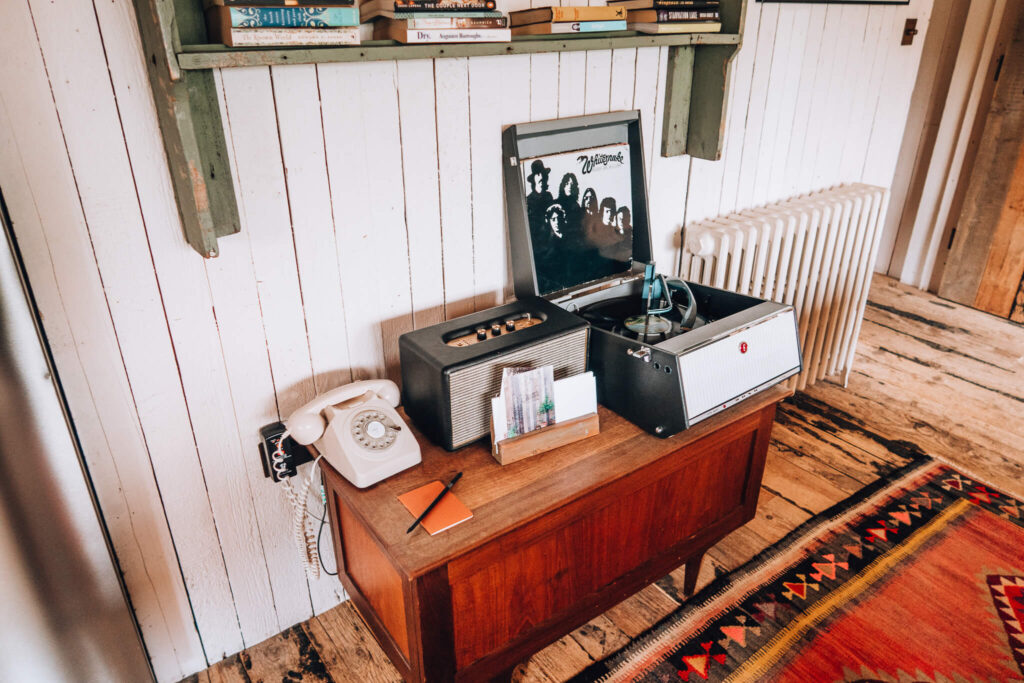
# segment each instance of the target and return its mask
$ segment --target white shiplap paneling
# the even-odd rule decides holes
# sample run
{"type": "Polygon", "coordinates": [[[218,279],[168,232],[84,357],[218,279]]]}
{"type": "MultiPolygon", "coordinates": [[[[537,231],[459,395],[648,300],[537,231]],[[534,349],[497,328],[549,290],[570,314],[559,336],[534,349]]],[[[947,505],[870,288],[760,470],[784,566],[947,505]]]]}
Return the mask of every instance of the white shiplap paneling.
{"type": "Polygon", "coordinates": [[[435,105],[440,202],[446,317],[451,319],[475,311],[475,278],[473,222],[472,170],[470,148],[470,124],[468,86],[468,58],[435,60],[435,105]]]}
{"type": "Polygon", "coordinates": [[[31,2],[30,6],[50,82],[50,89],[59,112],[77,112],[78,116],[61,116],[61,130],[70,163],[77,171],[75,181],[95,262],[102,275],[103,290],[141,429],[141,437],[150,457],[138,459],[141,467],[151,463],[159,491],[180,491],[183,495],[163,496],[162,507],[171,528],[182,530],[174,535],[175,548],[188,570],[184,575],[194,616],[212,636],[211,651],[230,651],[241,644],[234,610],[223,609],[231,595],[210,502],[207,496],[176,361],[138,199],[123,189],[135,185],[93,9],[84,3],[60,8],[48,2],[31,2]],[[90,226],[108,226],[102,231],[90,226]]]}
{"type": "Polygon", "coordinates": [[[344,594],[334,579],[306,580],[298,563],[282,492],[263,478],[255,450],[257,429],[334,384],[381,375],[397,378],[397,337],[403,331],[499,303],[510,294],[500,161],[500,130],[510,123],[631,108],[642,111],[654,252],[662,271],[676,271],[680,225],[843,181],[890,182],[920,54],[918,46],[897,45],[906,16],[926,27],[930,2],[915,0],[907,7],[748,4],[744,45],[733,65],[722,161],[659,157],[668,49],[653,48],[522,56],[240,69],[215,73],[243,225],[242,234],[222,239],[220,258],[204,262],[184,244],[180,231],[129,0],[97,3],[72,10],[35,0],[12,0],[0,9],[11,36],[0,48],[0,179],[115,546],[160,679],[175,679],[335,604],[344,594]]]}
{"type": "Polygon", "coordinates": [[[48,77],[28,4],[20,2],[0,4],[0,23],[6,28],[0,71],[0,109],[3,149],[0,159],[0,183],[51,346],[93,477],[93,484],[104,505],[103,511],[126,581],[133,586],[133,604],[142,629],[160,648],[150,652],[155,670],[166,679],[202,663],[204,657],[169,530],[108,307],[48,77]]]}

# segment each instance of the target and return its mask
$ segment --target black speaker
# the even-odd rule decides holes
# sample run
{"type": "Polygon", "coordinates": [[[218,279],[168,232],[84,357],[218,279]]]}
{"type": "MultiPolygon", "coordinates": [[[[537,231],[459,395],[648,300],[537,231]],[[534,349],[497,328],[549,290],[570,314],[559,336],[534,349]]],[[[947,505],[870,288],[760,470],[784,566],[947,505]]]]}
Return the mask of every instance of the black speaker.
{"type": "Polygon", "coordinates": [[[451,451],[490,434],[490,400],[499,394],[503,368],[509,367],[535,367],[553,365],[555,380],[586,372],[589,324],[581,318],[540,297],[528,297],[518,301],[482,311],[404,334],[399,339],[404,411],[421,431],[440,445],[451,451]]]}

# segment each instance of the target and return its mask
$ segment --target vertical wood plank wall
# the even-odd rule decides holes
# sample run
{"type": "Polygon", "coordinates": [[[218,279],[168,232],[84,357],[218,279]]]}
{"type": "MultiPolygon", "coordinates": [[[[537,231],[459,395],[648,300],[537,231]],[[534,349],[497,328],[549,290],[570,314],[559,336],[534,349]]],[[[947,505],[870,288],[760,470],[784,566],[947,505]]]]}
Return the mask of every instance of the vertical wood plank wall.
{"type": "MultiPolygon", "coordinates": [[[[510,293],[500,163],[500,129],[510,123],[633,108],[643,113],[655,256],[663,272],[677,268],[680,226],[690,221],[850,180],[890,185],[923,43],[899,47],[904,18],[917,17],[923,33],[931,10],[930,0],[913,0],[909,6],[748,4],[744,45],[734,63],[723,161],[658,157],[668,49],[656,48],[518,56],[224,70],[216,75],[243,225],[242,234],[221,240],[221,257],[207,261],[195,255],[182,238],[130,0],[60,3],[41,0],[0,2],[0,184],[118,557],[158,677],[173,681],[330,607],[345,597],[335,579],[306,580],[295,553],[283,494],[263,477],[256,450],[256,431],[334,384],[397,373],[397,336],[404,331],[499,303],[510,293]]],[[[509,0],[504,9],[527,7],[529,0],[509,0]]]]}

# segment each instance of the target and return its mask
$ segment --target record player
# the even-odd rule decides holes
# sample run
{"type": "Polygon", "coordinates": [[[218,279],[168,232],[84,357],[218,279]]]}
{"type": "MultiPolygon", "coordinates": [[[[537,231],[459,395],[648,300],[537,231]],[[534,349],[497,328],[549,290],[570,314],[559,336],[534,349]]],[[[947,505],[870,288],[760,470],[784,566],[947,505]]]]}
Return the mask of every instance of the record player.
{"type": "Polygon", "coordinates": [[[599,401],[652,434],[667,437],[797,373],[803,368],[793,307],[660,275],[653,266],[639,111],[631,111],[509,126],[503,133],[503,171],[515,291],[517,298],[540,296],[591,324],[588,363],[597,380],[599,401]]]}

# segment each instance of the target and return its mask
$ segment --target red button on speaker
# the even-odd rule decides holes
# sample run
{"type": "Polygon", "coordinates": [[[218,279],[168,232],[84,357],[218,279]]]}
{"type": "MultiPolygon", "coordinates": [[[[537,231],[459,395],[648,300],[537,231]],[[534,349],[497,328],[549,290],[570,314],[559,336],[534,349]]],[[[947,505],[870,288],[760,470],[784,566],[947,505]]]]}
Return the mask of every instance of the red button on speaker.
{"type": "Polygon", "coordinates": [[[747,342],[741,342],[739,347],[741,353],[745,354],[748,350],[748,346],[747,342]]]}

